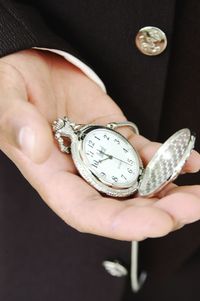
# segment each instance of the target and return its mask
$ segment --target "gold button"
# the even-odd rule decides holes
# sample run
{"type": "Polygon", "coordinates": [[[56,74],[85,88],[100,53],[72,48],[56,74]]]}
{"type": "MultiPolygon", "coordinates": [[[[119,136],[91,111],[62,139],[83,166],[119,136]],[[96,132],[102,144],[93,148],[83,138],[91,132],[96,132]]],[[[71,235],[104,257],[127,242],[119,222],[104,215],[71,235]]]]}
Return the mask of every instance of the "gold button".
{"type": "Polygon", "coordinates": [[[147,26],[140,29],[136,36],[136,37],[135,41],[138,49],[144,54],[149,56],[153,56],[161,54],[165,49],[167,45],[167,38],[164,32],[160,29],[156,27],[151,26],[147,26]]]}

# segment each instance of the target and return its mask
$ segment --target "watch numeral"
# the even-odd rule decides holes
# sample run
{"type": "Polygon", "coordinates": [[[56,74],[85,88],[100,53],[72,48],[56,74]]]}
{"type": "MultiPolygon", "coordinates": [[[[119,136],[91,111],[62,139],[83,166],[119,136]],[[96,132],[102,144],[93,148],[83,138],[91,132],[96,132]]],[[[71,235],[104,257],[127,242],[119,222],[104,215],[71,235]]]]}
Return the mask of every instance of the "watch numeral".
{"type": "Polygon", "coordinates": [[[128,179],[122,174],[121,177],[122,178],[126,180],[128,179]]]}
{"type": "Polygon", "coordinates": [[[127,149],[123,148],[124,152],[127,153],[129,151],[127,149]]]}
{"type": "Polygon", "coordinates": [[[114,176],[112,176],[112,179],[115,181],[113,182],[118,182],[118,178],[114,176]]]}
{"type": "Polygon", "coordinates": [[[118,144],[120,144],[120,141],[118,139],[114,139],[114,142],[118,144]]]}
{"type": "Polygon", "coordinates": [[[128,163],[133,164],[134,163],[133,160],[132,160],[128,158],[127,161],[128,163]]]}
{"type": "Polygon", "coordinates": [[[94,155],[95,154],[91,151],[90,151],[86,153],[87,155],[93,157],[94,155]]]}
{"type": "Polygon", "coordinates": [[[133,172],[133,170],[129,168],[127,168],[128,171],[131,175],[133,172]]]}
{"type": "Polygon", "coordinates": [[[106,174],[103,172],[102,172],[99,174],[103,177],[106,177],[106,174]]]}
{"type": "Polygon", "coordinates": [[[97,140],[101,140],[99,137],[95,136],[94,136],[97,140]]]}
{"type": "Polygon", "coordinates": [[[93,167],[97,168],[99,164],[99,161],[95,160],[94,159],[92,166],[95,166],[93,167]]]}
{"type": "Polygon", "coordinates": [[[95,143],[91,140],[88,141],[88,147],[89,145],[92,149],[94,147],[95,143]]]}
{"type": "Polygon", "coordinates": [[[105,134],[103,137],[108,140],[111,138],[109,137],[105,134]]]}

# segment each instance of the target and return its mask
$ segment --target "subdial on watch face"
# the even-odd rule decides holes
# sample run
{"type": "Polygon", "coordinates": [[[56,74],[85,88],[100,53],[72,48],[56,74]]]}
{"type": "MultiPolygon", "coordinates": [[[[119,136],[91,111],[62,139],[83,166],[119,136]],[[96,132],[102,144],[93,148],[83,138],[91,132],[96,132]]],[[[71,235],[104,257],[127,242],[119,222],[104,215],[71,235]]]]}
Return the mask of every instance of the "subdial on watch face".
{"type": "Polygon", "coordinates": [[[121,135],[111,130],[103,128],[97,128],[87,133],[83,141],[83,158],[85,163],[90,169],[95,176],[102,182],[107,185],[122,188],[127,188],[134,184],[137,179],[139,175],[140,167],[140,163],[137,154],[130,143],[121,135]]]}

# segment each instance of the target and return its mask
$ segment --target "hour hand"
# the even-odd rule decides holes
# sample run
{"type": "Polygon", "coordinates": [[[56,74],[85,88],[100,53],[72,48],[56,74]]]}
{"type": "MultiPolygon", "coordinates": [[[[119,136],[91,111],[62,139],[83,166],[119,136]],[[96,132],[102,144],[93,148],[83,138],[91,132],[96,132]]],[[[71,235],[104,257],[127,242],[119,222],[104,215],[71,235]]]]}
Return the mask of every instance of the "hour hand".
{"type": "Polygon", "coordinates": [[[100,163],[109,159],[112,159],[108,157],[106,158],[105,158],[101,160],[99,160],[99,164],[100,163]]]}
{"type": "MultiPolygon", "coordinates": [[[[114,157],[111,155],[107,154],[101,150],[98,150],[98,152],[108,157],[107,159],[112,159],[114,157]]],[[[106,160],[104,159],[100,161],[106,160]]]]}

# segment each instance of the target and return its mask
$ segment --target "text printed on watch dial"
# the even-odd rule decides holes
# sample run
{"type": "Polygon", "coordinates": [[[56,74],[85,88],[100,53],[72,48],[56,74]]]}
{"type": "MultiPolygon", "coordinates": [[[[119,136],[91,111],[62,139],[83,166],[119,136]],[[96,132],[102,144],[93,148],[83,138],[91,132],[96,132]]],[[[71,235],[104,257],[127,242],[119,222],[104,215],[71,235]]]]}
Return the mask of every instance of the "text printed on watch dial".
{"type": "Polygon", "coordinates": [[[136,153],[130,143],[124,138],[119,134],[110,130],[104,129],[96,129],[86,134],[86,135],[83,141],[83,151],[86,163],[87,163],[92,171],[103,183],[118,187],[126,188],[131,186],[137,179],[139,174],[139,161],[136,153]]]}

